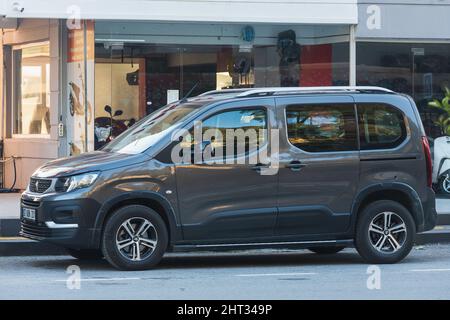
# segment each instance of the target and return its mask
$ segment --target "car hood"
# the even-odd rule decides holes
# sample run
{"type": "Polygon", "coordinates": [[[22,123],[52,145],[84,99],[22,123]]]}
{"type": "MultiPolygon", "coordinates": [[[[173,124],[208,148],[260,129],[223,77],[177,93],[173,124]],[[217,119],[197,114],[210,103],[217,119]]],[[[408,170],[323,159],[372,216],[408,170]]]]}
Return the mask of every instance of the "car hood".
{"type": "Polygon", "coordinates": [[[139,154],[128,154],[98,151],[86,153],[81,155],[54,160],[47,163],[38,169],[33,174],[34,177],[39,177],[43,178],[67,176],[77,174],[94,171],[104,171],[135,164],[149,160],[149,156],[143,153],[139,154]]]}

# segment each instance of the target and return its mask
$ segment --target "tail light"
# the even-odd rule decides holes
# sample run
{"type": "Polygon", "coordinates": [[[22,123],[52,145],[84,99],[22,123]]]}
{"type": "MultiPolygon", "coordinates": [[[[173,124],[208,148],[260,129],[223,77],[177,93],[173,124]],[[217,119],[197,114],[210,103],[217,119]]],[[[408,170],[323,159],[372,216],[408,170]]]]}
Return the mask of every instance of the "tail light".
{"type": "Polygon", "coordinates": [[[422,139],[422,143],[424,151],[426,163],[427,177],[427,183],[428,187],[431,187],[432,185],[432,165],[431,152],[429,142],[426,136],[423,136],[422,139]]]}

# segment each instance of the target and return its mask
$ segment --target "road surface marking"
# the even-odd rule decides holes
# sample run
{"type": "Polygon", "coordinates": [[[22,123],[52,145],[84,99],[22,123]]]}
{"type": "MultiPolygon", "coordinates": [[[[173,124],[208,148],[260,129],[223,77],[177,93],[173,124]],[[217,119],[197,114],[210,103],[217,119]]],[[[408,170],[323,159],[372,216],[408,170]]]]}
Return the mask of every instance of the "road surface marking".
{"type": "Polygon", "coordinates": [[[273,276],[300,276],[311,275],[315,275],[318,273],[266,273],[262,274],[238,274],[234,276],[243,277],[256,277],[273,276]]]}
{"type": "Polygon", "coordinates": [[[413,272],[449,272],[450,270],[450,269],[414,269],[409,271],[413,272]]]}
{"type": "MultiPolygon", "coordinates": [[[[92,281],[90,282],[105,281],[118,281],[137,280],[141,280],[141,278],[133,277],[135,278],[91,278],[79,279],[79,281],[83,282],[87,282],[92,281]]],[[[57,280],[53,280],[56,282],[67,282],[67,279],[59,279],[57,280]]]]}

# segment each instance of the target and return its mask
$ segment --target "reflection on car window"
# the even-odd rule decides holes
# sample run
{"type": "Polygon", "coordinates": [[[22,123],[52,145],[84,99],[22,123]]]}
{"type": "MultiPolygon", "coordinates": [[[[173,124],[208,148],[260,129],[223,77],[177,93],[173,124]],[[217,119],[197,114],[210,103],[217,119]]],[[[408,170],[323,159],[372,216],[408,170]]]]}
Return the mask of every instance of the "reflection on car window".
{"type": "Polygon", "coordinates": [[[321,152],[348,151],[357,150],[357,133],[354,106],[350,104],[322,104],[318,105],[294,105],[286,107],[286,116],[287,122],[288,138],[291,144],[307,152],[321,152]]]}
{"type": "MultiPolygon", "coordinates": [[[[214,115],[206,119],[202,122],[202,135],[203,139],[202,143],[206,145],[210,145],[215,152],[222,156],[236,156],[257,150],[265,144],[267,140],[267,126],[266,113],[265,109],[259,108],[247,108],[245,109],[238,109],[222,112],[214,115]],[[231,145],[234,148],[231,150],[227,149],[227,145],[231,145]],[[218,152],[219,148],[222,149],[218,152]]],[[[194,137],[193,128],[190,132],[191,136],[194,137]]],[[[193,146],[197,141],[192,140],[191,142],[193,146]]]]}
{"type": "Polygon", "coordinates": [[[198,109],[199,105],[193,104],[179,104],[175,103],[167,106],[156,111],[140,121],[130,129],[126,131],[110,143],[103,149],[104,151],[131,154],[141,153],[150,147],[169,132],[173,130],[178,124],[190,114],[198,109]]]}

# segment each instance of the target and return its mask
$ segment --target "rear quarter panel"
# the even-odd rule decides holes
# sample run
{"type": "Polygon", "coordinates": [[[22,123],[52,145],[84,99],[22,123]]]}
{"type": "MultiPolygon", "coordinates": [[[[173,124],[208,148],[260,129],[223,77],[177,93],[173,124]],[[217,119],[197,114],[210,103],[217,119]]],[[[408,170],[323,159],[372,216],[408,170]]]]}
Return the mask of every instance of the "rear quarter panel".
{"type": "Polygon", "coordinates": [[[401,183],[406,184],[414,189],[419,195],[422,201],[426,201],[427,189],[427,178],[425,158],[421,139],[423,134],[423,129],[421,121],[417,116],[418,114],[416,108],[406,96],[389,94],[377,95],[354,95],[355,103],[381,103],[393,106],[401,111],[405,116],[407,135],[406,139],[398,146],[391,149],[369,150],[360,150],[360,169],[359,190],[363,190],[374,184],[385,183],[401,183]]]}

